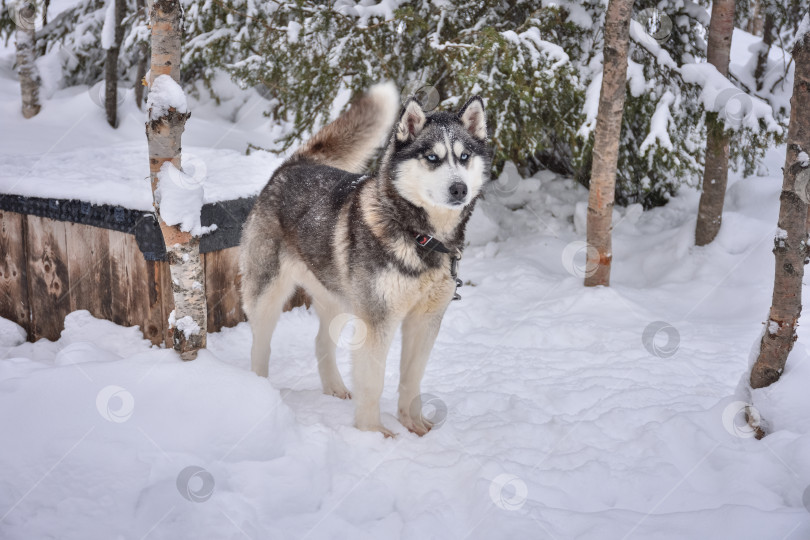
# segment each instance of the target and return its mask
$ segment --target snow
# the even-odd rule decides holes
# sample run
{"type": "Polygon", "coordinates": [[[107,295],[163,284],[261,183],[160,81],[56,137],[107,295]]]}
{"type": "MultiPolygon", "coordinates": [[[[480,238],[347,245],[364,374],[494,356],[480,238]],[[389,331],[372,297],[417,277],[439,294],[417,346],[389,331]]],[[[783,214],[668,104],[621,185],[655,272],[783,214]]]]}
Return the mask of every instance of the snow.
{"type": "Polygon", "coordinates": [[[105,10],[103,23],[101,33],[101,47],[106,50],[112,48],[115,44],[115,0],[107,0],[105,10]]]}
{"type": "Polygon", "coordinates": [[[164,74],[156,77],[150,87],[147,100],[147,108],[149,112],[149,120],[155,120],[166,115],[170,109],[174,109],[177,113],[184,113],[188,112],[188,106],[185,93],[180,85],[169,75],[164,74]]]}
{"type": "Polygon", "coordinates": [[[674,101],[674,96],[668,89],[661,98],[656,106],[656,110],[651,118],[650,130],[647,136],[642,143],[639,149],[642,154],[651,146],[657,142],[663,147],[671,151],[673,147],[668,131],[669,122],[673,120],[670,111],[670,107],[674,101]]]}
{"type": "Polygon", "coordinates": [[[555,70],[569,62],[569,57],[560,46],[545,40],[541,39],[539,28],[532,27],[527,30],[518,34],[512,30],[508,30],[501,33],[504,38],[510,42],[518,46],[524,46],[530,53],[532,61],[532,66],[537,67],[542,55],[553,62],[549,69],[555,70]]]}
{"type": "Polygon", "coordinates": [[[757,54],[764,45],[762,38],[751,34],[735,27],[733,34],[730,54],[729,73],[742,87],[750,89],[757,96],[768,101],[775,110],[785,110],[785,116],[789,116],[790,108],[790,99],[793,87],[794,64],[789,53],[780,47],[778,43],[772,44],[768,56],[762,79],[762,91],[756,92],[756,80],[753,75],[756,68],[757,54]]]}
{"type": "Polygon", "coordinates": [[[297,43],[302,27],[302,25],[296,21],[288,21],[287,30],[288,41],[291,43],[297,43]]]}
{"type": "MultiPolygon", "coordinates": [[[[0,192],[35,197],[78,199],[97,204],[119,205],[136,210],[153,211],[152,195],[149,177],[148,154],[144,125],[146,113],[137,109],[132,92],[126,93],[119,107],[119,129],[107,129],[104,110],[94,102],[89,87],[78,87],[56,91],[36,117],[26,121],[19,113],[19,82],[0,75],[0,114],[3,118],[3,137],[0,146],[0,192]]],[[[188,174],[199,181],[203,189],[204,204],[257,195],[284,157],[261,151],[245,155],[245,148],[250,142],[263,147],[271,147],[279,135],[278,126],[271,126],[261,113],[267,102],[252,91],[243,91],[226,81],[215,81],[219,93],[223,95],[222,104],[216,108],[212,100],[194,101],[190,108],[195,112],[188,120],[183,134],[182,165],[188,174]]],[[[10,67],[13,57],[8,57],[5,66],[10,67]]]]}
{"type": "MultiPolygon", "coordinates": [[[[797,342],[790,354],[785,369],[779,382],[778,392],[769,391],[769,387],[751,391],[753,401],[756,405],[757,414],[766,421],[768,429],[781,434],[787,438],[797,434],[806,434],[806,431],[797,431],[797,426],[802,426],[807,418],[802,418],[810,408],[810,394],[805,386],[810,378],[810,364],[807,360],[809,352],[804,342],[797,342]]],[[[810,443],[802,437],[792,441],[789,454],[781,455],[782,459],[792,459],[787,462],[803,480],[807,476],[806,457],[810,452],[810,443]]],[[[810,486],[796,497],[810,513],[810,486]]]]}
{"type": "Polygon", "coordinates": [[[711,17],[708,11],[702,6],[689,0],[683,0],[683,11],[696,20],[707,29],[709,26],[711,17]]]}
{"type": "Polygon", "coordinates": [[[803,18],[798,28],[794,40],[798,42],[806,39],[806,35],[810,32],[810,13],[806,13],[803,18]]]}
{"type": "Polygon", "coordinates": [[[11,321],[0,317],[0,345],[8,347],[9,346],[16,346],[26,342],[26,333],[24,329],[11,321]]]}
{"type": "Polygon", "coordinates": [[[630,94],[635,97],[642,95],[645,91],[649,90],[653,83],[648,83],[644,76],[643,65],[635,62],[632,59],[628,58],[627,73],[627,78],[630,89],[630,94]]]}
{"type": "Polygon", "coordinates": [[[740,90],[724,76],[713,65],[706,63],[686,64],[680,67],[680,71],[684,81],[697,84],[702,88],[699,98],[707,111],[717,112],[724,122],[727,129],[749,128],[755,131],[760,131],[759,121],[763,120],[766,126],[766,130],[781,133],[782,129],[774,118],[771,106],[759,98],[750,95],[740,90]]]}
{"type": "Polygon", "coordinates": [[[587,9],[579,2],[567,0],[542,0],[541,5],[545,8],[562,8],[567,11],[568,17],[568,21],[584,29],[589,29],[593,27],[594,23],[587,9]]]}
{"type": "MultiPolygon", "coordinates": [[[[113,143],[107,148],[84,148],[62,152],[53,152],[33,158],[29,155],[14,153],[0,153],[0,192],[37,197],[74,198],[98,204],[118,205],[137,210],[152,211],[152,197],[145,137],[142,143],[113,143]],[[111,151],[116,155],[116,161],[104,161],[111,151]]],[[[282,160],[273,154],[258,152],[248,156],[231,149],[206,148],[184,144],[182,160],[184,169],[190,163],[196,164],[195,172],[190,175],[200,182],[204,192],[204,203],[209,203],[256,195],[282,160]],[[233,169],[238,169],[241,175],[232,175],[233,169]]]]}
{"type": "Polygon", "coordinates": [[[404,2],[404,0],[382,0],[378,3],[372,3],[368,1],[355,3],[354,2],[346,3],[342,3],[342,8],[347,11],[347,14],[352,14],[358,17],[356,24],[360,29],[368,26],[370,18],[378,18],[384,20],[390,20],[395,18],[395,12],[404,2]]]}
{"type": "Polygon", "coordinates": [[[583,107],[586,119],[578,131],[577,135],[584,138],[588,136],[596,127],[596,120],[598,113],[599,100],[603,76],[601,70],[589,83],[585,93],[586,98],[583,107]]]}
{"type": "Polygon", "coordinates": [[[190,232],[194,236],[200,236],[216,229],[216,224],[205,226],[201,226],[201,211],[204,200],[202,182],[205,176],[194,176],[176,168],[171,162],[167,161],[163,163],[158,175],[158,183],[154,197],[159,206],[160,217],[168,225],[178,225],[182,231],[190,232]]]}
{"type": "MultiPolygon", "coordinates": [[[[642,213],[620,208],[614,231],[614,271],[610,288],[585,289],[576,273],[588,270],[568,246],[584,240],[571,223],[575,208],[587,201],[587,191],[570,180],[543,172],[525,189],[506,178],[490,186],[476,215],[490,232],[489,239],[472,238],[461,265],[463,300],[450,305],[422,385],[443,423],[422,439],[405,431],[395,420],[399,341],[389,354],[382,405],[384,425],[400,434],[393,440],[352,428],[353,403],[321,394],[312,341],[318,329],[315,314],[300,307],[284,315],[277,326],[268,380],[249,372],[250,331],[246,323],[208,336],[209,345],[194,362],[182,362],[173,351],[151,347],[136,328],[123,328],[80,311],[70,314],[59,342],[24,343],[9,321],[0,326],[0,429],[6,435],[0,451],[0,535],[4,538],[216,537],[301,538],[553,537],[558,538],[801,538],[810,534],[810,519],[802,501],[810,476],[810,449],[808,333],[803,328],[781,381],[766,390],[740,397],[735,386],[747,373],[749,350],[759,341],[773,276],[772,237],[778,209],[784,146],[768,153],[771,177],[742,179],[732,173],[721,234],[710,247],[692,247],[698,192],[686,188],[665,207],[642,213]],[[757,442],[741,417],[751,403],[773,432],[757,442]],[[525,203],[510,210],[501,196],[525,203]]],[[[351,339],[340,339],[339,367],[349,382],[351,339]]]]}
{"type": "MultiPolygon", "coordinates": [[[[352,428],[353,403],[321,394],[313,343],[319,325],[313,312],[299,308],[282,316],[274,337],[269,379],[255,377],[249,369],[251,335],[247,324],[208,335],[208,346],[193,362],[183,362],[174,351],[153,347],[136,327],[125,328],[78,310],[68,315],[59,341],[25,342],[22,328],[0,318],[0,538],[339,538],[568,538],[609,540],[623,538],[807,538],[810,534],[810,392],[809,332],[803,324],[781,380],[767,389],[746,391],[744,382],[767,323],[773,279],[773,255],[785,146],[768,150],[761,177],[744,179],[730,174],[722,230],[711,246],[693,247],[699,192],[686,187],[664,207],[641,213],[640,205],[614,209],[612,287],[584,289],[587,191],[572,180],[546,171],[523,180],[513,163],[489,186],[469,225],[469,243],[460,266],[463,300],[449,305],[422,387],[440,426],[420,439],[396,422],[399,339],[388,356],[382,422],[399,435],[393,440],[352,428]],[[742,415],[760,416],[770,435],[757,442],[742,415]]],[[[0,61],[0,192],[83,199],[151,210],[144,118],[128,94],[121,105],[121,126],[113,130],[84,87],[55,90],[37,117],[23,121],[9,54],[0,61]]],[[[219,107],[203,97],[188,103],[193,112],[183,136],[183,173],[168,167],[161,204],[175,196],[201,203],[257,193],[283,158],[264,152],[243,155],[248,141],[268,148],[284,126],[271,126],[261,114],[268,101],[217,80],[224,97],[219,107]]],[[[352,328],[337,336],[339,368],[351,388],[352,328]]],[[[601,80],[598,73],[587,95],[596,108],[601,80]]],[[[656,113],[658,128],[665,120],[663,96],[656,113]]]]}
{"type": "Polygon", "coordinates": [[[639,22],[635,20],[630,20],[630,31],[629,29],[631,39],[643,47],[656,58],[656,61],[661,65],[677,71],[677,65],[666,50],[661,47],[654,37],[647,33],[643,25],[639,22]]]}
{"type": "MultiPolygon", "coordinates": [[[[201,330],[199,325],[195,322],[191,316],[185,316],[177,320],[175,314],[175,310],[172,310],[169,316],[168,321],[171,328],[176,328],[182,332],[187,340],[193,335],[198,334],[201,330]]],[[[198,285],[196,281],[194,285],[198,285]]]]}

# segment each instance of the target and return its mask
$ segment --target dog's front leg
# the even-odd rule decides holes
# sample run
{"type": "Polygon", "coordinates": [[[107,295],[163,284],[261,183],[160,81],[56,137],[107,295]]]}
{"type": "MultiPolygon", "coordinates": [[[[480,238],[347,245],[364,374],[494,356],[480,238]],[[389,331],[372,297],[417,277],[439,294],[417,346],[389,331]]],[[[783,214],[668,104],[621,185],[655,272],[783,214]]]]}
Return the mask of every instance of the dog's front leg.
{"type": "Polygon", "coordinates": [[[353,388],[352,393],[353,399],[356,403],[355,425],[358,429],[366,431],[378,431],[387,437],[393,437],[394,433],[384,427],[381,422],[379,401],[383,390],[386,358],[396,326],[390,322],[373,322],[368,318],[361,318],[366,328],[365,340],[353,353],[352,359],[353,373],[353,388]]]}
{"type": "Polygon", "coordinates": [[[431,422],[423,417],[420,386],[427,362],[439,330],[444,310],[439,312],[410,314],[405,318],[402,328],[402,354],[401,358],[398,411],[399,420],[408,430],[421,436],[428,432],[433,426],[431,422]]]}

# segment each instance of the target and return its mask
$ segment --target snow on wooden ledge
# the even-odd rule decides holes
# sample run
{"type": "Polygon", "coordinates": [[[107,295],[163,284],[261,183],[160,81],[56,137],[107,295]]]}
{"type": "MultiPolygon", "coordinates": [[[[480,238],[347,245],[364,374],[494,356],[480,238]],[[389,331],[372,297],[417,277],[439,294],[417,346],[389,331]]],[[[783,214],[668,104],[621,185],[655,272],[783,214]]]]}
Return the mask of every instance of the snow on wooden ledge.
{"type": "MultiPolygon", "coordinates": [[[[102,148],[89,147],[66,152],[54,152],[36,156],[0,154],[0,193],[34,197],[81,200],[95,204],[106,204],[122,206],[134,210],[153,211],[152,197],[146,153],[146,142],[115,144],[102,148]]],[[[182,168],[203,190],[203,203],[212,203],[257,195],[275,170],[282,162],[284,158],[265,152],[255,152],[248,156],[234,150],[193,147],[183,147],[182,168]]]]}

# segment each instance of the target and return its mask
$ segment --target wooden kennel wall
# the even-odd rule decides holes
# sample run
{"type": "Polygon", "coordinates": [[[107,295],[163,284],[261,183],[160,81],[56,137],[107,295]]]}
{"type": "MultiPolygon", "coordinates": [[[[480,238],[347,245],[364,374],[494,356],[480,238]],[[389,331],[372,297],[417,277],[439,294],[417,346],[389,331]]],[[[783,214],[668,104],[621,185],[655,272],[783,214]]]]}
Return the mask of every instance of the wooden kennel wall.
{"type": "MultiPolygon", "coordinates": [[[[21,325],[27,331],[29,340],[59,338],[67,313],[84,308],[95,316],[126,326],[139,326],[151,343],[171,345],[168,319],[173,306],[169,268],[165,258],[165,247],[153,214],[104,205],[92,205],[84,202],[0,195],[0,315],[21,325]]],[[[251,198],[204,206],[202,220],[204,225],[218,224],[217,231],[201,239],[208,310],[208,332],[214,332],[246,320],[239,301],[238,238],[241,226],[253,203],[251,198]]],[[[295,297],[287,306],[302,304],[295,297]]]]}

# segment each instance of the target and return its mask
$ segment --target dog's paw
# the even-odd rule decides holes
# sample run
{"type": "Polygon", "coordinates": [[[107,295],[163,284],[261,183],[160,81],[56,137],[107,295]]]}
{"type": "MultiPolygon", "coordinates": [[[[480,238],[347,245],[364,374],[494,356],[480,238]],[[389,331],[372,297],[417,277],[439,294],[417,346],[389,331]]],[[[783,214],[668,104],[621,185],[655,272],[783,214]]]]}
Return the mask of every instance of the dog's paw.
{"type": "Polygon", "coordinates": [[[362,431],[369,431],[374,432],[374,431],[382,433],[385,438],[395,438],[397,435],[383,426],[382,424],[371,425],[367,426],[363,426],[356,424],[355,427],[362,431]]]}
{"type": "Polygon", "coordinates": [[[344,386],[340,384],[340,387],[334,386],[324,388],[323,393],[329,395],[337,397],[341,399],[351,399],[351,394],[349,390],[344,386]]]}
{"type": "Polygon", "coordinates": [[[411,432],[416,434],[421,437],[433,428],[433,423],[420,415],[416,419],[408,415],[399,414],[399,420],[402,425],[411,432]]]}

